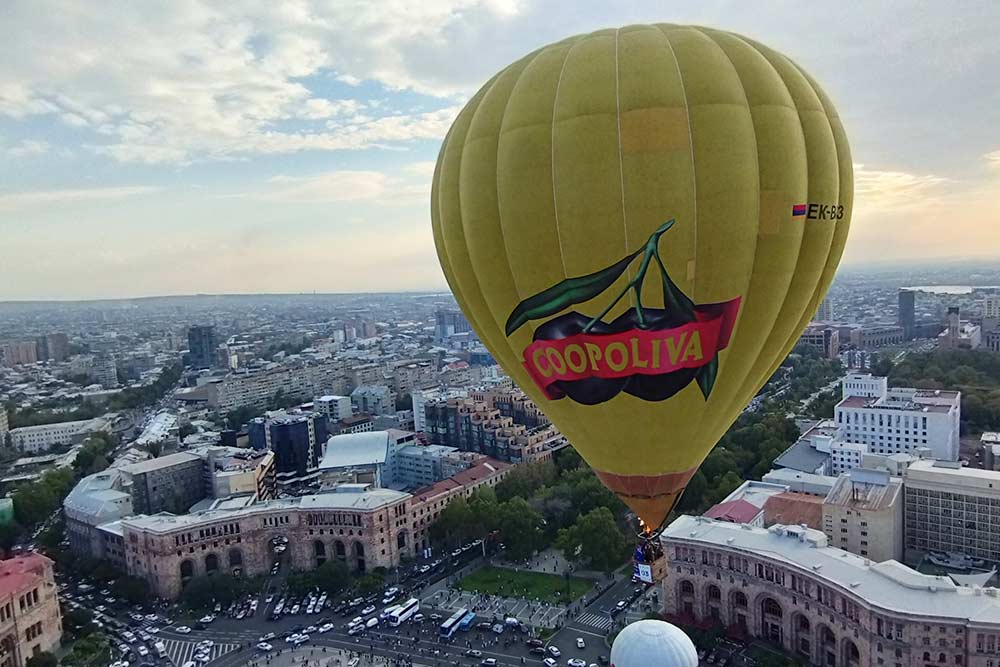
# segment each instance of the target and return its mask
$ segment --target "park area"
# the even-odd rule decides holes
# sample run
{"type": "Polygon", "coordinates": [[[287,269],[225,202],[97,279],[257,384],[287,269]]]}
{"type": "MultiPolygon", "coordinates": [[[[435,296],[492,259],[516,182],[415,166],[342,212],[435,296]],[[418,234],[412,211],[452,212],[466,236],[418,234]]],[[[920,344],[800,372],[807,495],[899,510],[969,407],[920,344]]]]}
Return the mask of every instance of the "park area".
{"type": "Polygon", "coordinates": [[[554,604],[567,604],[581,597],[592,588],[592,582],[578,577],[569,577],[530,571],[519,571],[495,567],[486,567],[476,571],[459,581],[458,588],[464,591],[513,598],[517,597],[554,604]]]}

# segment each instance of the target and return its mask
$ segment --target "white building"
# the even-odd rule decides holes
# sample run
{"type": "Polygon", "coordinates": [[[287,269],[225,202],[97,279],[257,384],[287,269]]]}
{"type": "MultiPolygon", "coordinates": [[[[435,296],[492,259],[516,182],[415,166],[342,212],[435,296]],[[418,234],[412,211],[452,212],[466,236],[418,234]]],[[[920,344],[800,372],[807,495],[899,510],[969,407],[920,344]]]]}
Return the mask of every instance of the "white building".
{"type": "Polygon", "coordinates": [[[342,483],[370,483],[383,488],[391,487],[396,484],[397,453],[403,448],[415,444],[415,433],[389,429],[387,430],[335,435],[327,441],[325,452],[319,466],[321,478],[325,485],[332,486],[342,483]]]}
{"type": "Polygon", "coordinates": [[[341,395],[326,395],[315,397],[313,401],[313,410],[325,415],[330,423],[351,417],[353,413],[352,403],[350,397],[341,395]]]}
{"type": "Polygon", "coordinates": [[[830,450],[831,472],[833,476],[838,476],[843,473],[861,467],[863,457],[868,451],[867,445],[859,443],[836,441],[830,444],[830,450]]]}
{"type": "Polygon", "coordinates": [[[22,452],[33,453],[47,450],[53,446],[71,444],[82,441],[90,433],[102,430],[107,426],[107,421],[101,418],[82,420],[44,425],[21,427],[10,431],[13,447],[22,452]]]}
{"type": "Polygon", "coordinates": [[[835,408],[835,419],[841,441],[867,444],[869,452],[880,454],[912,453],[921,448],[929,448],[936,459],[955,461],[958,457],[961,392],[956,391],[936,390],[922,390],[911,388],[887,388],[886,378],[863,374],[850,374],[843,381],[843,399],[835,408]]]}
{"type": "Polygon", "coordinates": [[[357,413],[367,413],[373,415],[395,414],[395,402],[396,394],[388,386],[380,385],[362,385],[353,390],[350,397],[353,405],[357,413]]]}
{"type": "Polygon", "coordinates": [[[901,480],[890,476],[887,471],[868,470],[859,468],[841,476],[823,502],[823,531],[829,539],[829,543],[850,552],[879,562],[887,560],[902,560],[904,539],[903,506],[903,489],[901,480]]]}

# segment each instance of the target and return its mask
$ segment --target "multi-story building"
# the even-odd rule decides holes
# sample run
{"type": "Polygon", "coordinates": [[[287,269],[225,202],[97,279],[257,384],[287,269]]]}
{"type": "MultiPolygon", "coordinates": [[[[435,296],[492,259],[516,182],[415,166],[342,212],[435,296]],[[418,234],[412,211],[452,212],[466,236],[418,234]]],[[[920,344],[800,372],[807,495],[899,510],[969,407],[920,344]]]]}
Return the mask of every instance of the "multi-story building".
{"type": "Polygon", "coordinates": [[[59,648],[62,632],[62,618],[53,571],[53,562],[41,554],[31,553],[26,555],[0,561],[0,667],[25,667],[29,659],[43,652],[54,652],[59,648]]]}
{"type": "Polygon", "coordinates": [[[840,344],[840,336],[838,328],[825,324],[810,324],[803,332],[799,340],[799,344],[815,348],[825,357],[829,359],[835,359],[838,357],[840,344]]]}
{"type": "Polygon", "coordinates": [[[164,511],[176,513],[186,512],[191,506],[208,496],[209,490],[206,486],[202,458],[194,453],[180,452],[124,466],[120,470],[125,476],[125,483],[130,490],[133,508],[136,513],[153,514],[164,511]]]}
{"type": "Polygon", "coordinates": [[[8,416],[6,410],[3,406],[0,406],[0,446],[4,446],[6,435],[9,431],[9,425],[8,416]]]}
{"type": "Polygon", "coordinates": [[[314,480],[319,476],[319,463],[329,436],[326,417],[316,412],[286,413],[283,412],[268,418],[254,418],[248,425],[250,446],[258,450],[269,449],[275,453],[275,468],[277,485],[282,486],[314,480]]]}
{"type": "Polygon", "coordinates": [[[53,333],[36,337],[36,355],[38,360],[60,362],[65,361],[68,356],[68,336],[64,333],[53,333]]]}
{"type": "Polygon", "coordinates": [[[370,415],[366,414],[358,414],[342,419],[336,423],[333,429],[333,434],[356,433],[368,432],[375,430],[374,421],[370,415]]]}
{"type": "Polygon", "coordinates": [[[347,377],[343,362],[333,360],[320,363],[264,369],[232,372],[219,380],[208,383],[206,387],[208,405],[218,412],[223,413],[245,406],[264,408],[279,390],[286,396],[298,400],[307,401],[332,389],[337,394],[347,393],[347,377]]]}
{"type": "Polygon", "coordinates": [[[897,323],[902,330],[905,339],[910,340],[914,337],[915,317],[915,300],[916,292],[911,290],[900,289],[898,293],[898,304],[897,323]]]}
{"type": "Polygon", "coordinates": [[[956,460],[958,455],[961,393],[957,391],[935,390],[922,390],[910,388],[888,388],[886,378],[863,374],[849,374],[842,383],[843,400],[835,406],[835,420],[841,440],[866,444],[869,452],[879,454],[913,453],[922,448],[930,449],[934,457],[943,460],[956,460]]]}
{"type": "Polygon", "coordinates": [[[350,397],[355,413],[367,413],[373,415],[381,415],[394,414],[396,410],[395,405],[396,394],[386,385],[360,385],[352,391],[350,397]]]}
{"type": "Polygon", "coordinates": [[[982,330],[981,326],[972,322],[961,320],[958,307],[949,307],[947,317],[948,327],[938,335],[938,346],[942,349],[950,350],[971,349],[976,349],[980,347],[982,342],[982,330]]]}
{"type": "Polygon", "coordinates": [[[114,355],[102,355],[94,358],[92,369],[92,375],[97,382],[105,389],[111,389],[119,386],[117,363],[114,355]]]}
{"type": "Polygon", "coordinates": [[[411,394],[416,389],[422,389],[435,385],[437,381],[437,372],[433,363],[426,361],[412,361],[398,364],[392,369],[393,383],[393,389],[397,395],[411,394]]]}
{"type": "Polygon", "coordinates": [[[890,476],[888,472],[862,469],[856,469],[840,476],[823,503],[823,530],[832,545],[879,562],[887,560],[902,560],[904,539],[903,506],[903,489],[901,480],[890,476]]]}
{"type": "Polygon", "coordinates": [[[290,499],[271,500],[233,508],[222,507],[194,514],[174,516],[164,514],[134,516],[99,526],[98,530],[120,536],[124,549],[124,565],[128,573],[147,580],[155,596],[177,598],[184,584],[194,576],[238,569],[246,576],[266,575],[272,564],[271,539],[286,536],[290,547],[286,555],[293,570],[310,570],[331,559],[343,560],[354,572],[396,567],[402,558],[411,558],[429,546],[428,529],[451,499],[472,495],[478,488],[495,486],[509,471],[510,465],[486,459],[451,478],[412,494],[360,484],[343,484],[327,492],[290,499]]]}
{"type": "Polygon", "coordinates": [[[231,447],[207,447],[191,452],[198,454],[204,462],[204,473],[206,484],[211,490],[211,497],[218,498],[240,495],[251,495],[254,499],[265,500],[275,497],[276,483],[275,456],[273,451],[231,447]]]}
{"type": "Polygon", "coordinates": [[[34,426],[28,426],[16,428],[10,431],[12,446],[19,451],[27,453],[35,453],[47,450],[51,447],[78,443],[85,439],[89,434],[108,429],[108,421],[102,418],[89,419],[34,426]]]}
{"type": "Polygon", "coordinates": [[[135,513],[132,500],[132,487],[120,468],[109,468],[104,471],[85,477],[72,489],[63,502],[63,510],[70,549],[76,554],[96,559],[117,560],[109,557],[115,551],[108,543],[110,535],[97,529],[99,525],[111,523],[135,513]]]}
{"type": "Polygon", "coordinates": [[[860,443],[846,442],[837,440],[830,443],[830,472],[833,476],[837,476],[845,472],[861,467],[864,455],[868,453],[868,449],[867,445],[860,443]]]}
{"type": "Polygon", "coordinates": [[[880,324],[878,325],[850,326],[840,330],[841,341],[845,338],[845,332],[850,343],[859,349],[869,349],[900,344],[904,339],[904,332],[902,327],[892,324],[880,324]]]}
{"type": "Polygon", "coordinates": [[[923,460],[914,462],[907,468],[904,475],[905,497],[905,555],[907,562],[917,562],[927,552],[963,554],[972,558],[995,562],[1000,561],[1000,472],[966,467],[957,462],[923,460]]]}
{"type": "Polygon", "coordinates": [[[335,435],[329,439],[319,468],[324,485],[331,486],[341,482],[370,483],[378,487],[393,487],[398,485],[397,474],[397,455],[400,450],[413,444],[415,440],[415,433],[391,429],[359,433],[335,435]]]}
{"type": "Polygon", "coordinates": [[[32,364],[37,362],[37,350],[35,342],[12,342],[0,344],[0,362],[9,367],[20,365],[32,364]]]}
{"type": "Polygon", "coordinates": [[[215,366],[217,342],[215,335],[214,326],[208,325],[190,326],[187,333],[189,351],[187,361],[190,366],[197,369],[208,368],[215,366]]]}
{"type": "Polygon", "coordinates": [[[670,618],[687,623],[715,624],[744,635],[769,641],[810,664],[831,667],[921,667],[934,666],[996,667],[1000,645],[1000,589],[959,586],[947,577],[921,574],[893,560],[878,562],[831,547],[825,534],[797,526],[774,526],[764,529],[684,516],[674,521],[661,536],[668,567],[663,583],[664,612],[670,618]]]}
{"type": "Polygon", "coordinates": [[[351,400],[349,396],[335,395],[326,395],[313,398],[313,410],[327,417],[328,423],[333,423],[343,419],[347,419],[353,415],[353,410],[351,400]]]}
{"type": "Polygon", "coordinates": [[[451,336],[457,334],[471,332],[471,326],[461,311],[456,309],[441,309],[436,312],[435,317],[435,340],[438,342],[444,342],[451,336]]]}
{"type": "Polygon", "coordinates": [[[820,304],[814,319],[823,322],[832,322],[835,320],[833,304],[829,295],[827,295],[820,304]]]}
{"type": "Polygon", "coordinates": [[[419,432],[427,432],[426,406],[430,403],[434,403],[452,398],[464,398],[468,396],[468,389],[454,388],[433,387],[425,389],[415,389],[411,391],[411,399],[414,422],[414,431],[419,432]]]}
{"type": "MultiPolygon", "coordinates": [[[[428,486],[460,472],[454,468],[462,461],[454,455],[459,451],[455,448],[438,445],[417,446],[412,444],[397,450],[396,455],[396,467],[394,477],[397,483],[416,488],[428,486]]],[[[469,466],[465,464],[462,469],[469,466]]]]}

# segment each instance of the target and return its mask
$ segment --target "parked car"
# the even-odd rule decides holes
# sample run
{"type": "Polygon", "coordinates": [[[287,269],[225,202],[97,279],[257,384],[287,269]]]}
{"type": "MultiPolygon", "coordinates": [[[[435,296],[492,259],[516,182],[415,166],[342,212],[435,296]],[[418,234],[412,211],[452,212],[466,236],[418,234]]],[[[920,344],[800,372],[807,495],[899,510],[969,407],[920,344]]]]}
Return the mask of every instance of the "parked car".
{"type": "Polygon", "coordinates": [[[585,642],[583,638],[581,637],[577,637],[576,640],[576,645],[578,649],[584,649],[585,647],[585,642]]]}

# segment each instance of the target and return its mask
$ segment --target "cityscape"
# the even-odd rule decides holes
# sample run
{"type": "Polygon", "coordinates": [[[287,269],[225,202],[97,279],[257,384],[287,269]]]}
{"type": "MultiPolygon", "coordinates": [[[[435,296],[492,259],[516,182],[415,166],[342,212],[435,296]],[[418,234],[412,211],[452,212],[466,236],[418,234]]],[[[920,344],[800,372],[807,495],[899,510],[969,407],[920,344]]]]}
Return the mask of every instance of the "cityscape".
{"type": "Polygon", "coordinates": [[[781,7],[738,3],[542,3],[535,0],[442,0],[435,2],[144,3],[97,7],[74,0],[12,1],[0,83],[0,523],[0,667],[1000,667],[1000,179],[995,76],[1000,8],[977,0],[959,11],[932,3],[781,7]]]}

